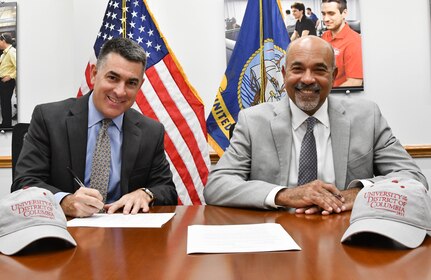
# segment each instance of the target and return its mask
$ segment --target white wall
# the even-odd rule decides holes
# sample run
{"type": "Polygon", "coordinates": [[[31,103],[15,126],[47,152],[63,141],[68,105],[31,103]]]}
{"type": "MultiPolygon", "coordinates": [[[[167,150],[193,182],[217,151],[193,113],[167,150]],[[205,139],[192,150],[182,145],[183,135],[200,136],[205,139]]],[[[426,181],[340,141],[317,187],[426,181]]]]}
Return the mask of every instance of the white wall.
{"type": "MultiPolygon", "coordinates": [[[[409,17],[408,21],[399,22],[396,16],[405,14],[405,0],[389,0],[369,1],[359,0],[362,25],[365,89],[364,93],[352,95],[351,98],[362,97],[376,101],[403,145],[431,144],[431,129],[419,130],[419,125],[431,118],[431,82],[430,13],[428,0],[415,0],[415,16],[409,17]]],[[[108,0],[70,0],[66,1],[50,0],[16,0],[18,4],[18,52],[19,122],[29,122],[34,106],[40,103],[59,100],[75,95],[79,86],[97,32],[101,24],[108,0]]],[[[224,0],[184,0],[180,1],[158,0],[146,0],[169,44],[180,62],[191,83],[200,94],[206,106],[206,115],[210,110],[225,68],[224,27],[224,0]]],[[[10,170],[0,168],[0,195],[8,191],[11,183],[10,170]]],[[[10,155],[10,133],[0,135],[0,155],[10,155]]],[[[431,159],[419,159],[418,162],[429,180],[431,179],[431,159]]]]}

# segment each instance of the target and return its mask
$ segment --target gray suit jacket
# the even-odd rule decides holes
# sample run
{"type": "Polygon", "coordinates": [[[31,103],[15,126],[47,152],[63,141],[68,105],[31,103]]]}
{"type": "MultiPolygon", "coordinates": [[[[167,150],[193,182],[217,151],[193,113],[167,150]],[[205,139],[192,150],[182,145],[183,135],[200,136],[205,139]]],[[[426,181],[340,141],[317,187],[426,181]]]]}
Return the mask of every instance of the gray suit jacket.
{"type": "MultiPolygon", "coordinates": [[[[292,141],[291,112],[287,97],[278,102],[263,104],[243,110],[239,114],[237,124],[229,146],[211,173],[204,191],[205,200],[209,204],[242,207],[250,207],[265,208],[264,201],[266,197],[273,188],[279,186],[287,186],[290,166],[292,141]]],[[[368,179],[372,181],[377,181],[387,177],[400,176],[416,179],[428,187],[426,180],[418,167],[393,134],[377,105],[370,101],[359,99],[340,99],[330,96],[328,100],[328,108],[330,123],[336,184],[337,188],[342,190],[347,188],[348,184],[355,179],[368,179]]]]}
{"type": "MultiPolygon", "coordinates": [[[[88,100],[90,95],[88,94],[79,99],[73,98],[58,102],[40,105],[35,107],[29,129],[23,143],[23,147],[15,169],[15,179],[11,188],[12,192],[25,186],[36,186],[48,189],[54,193],[61,191],[73,193],[79,188],[66,168],[71,167],[82,181],[84,177],[86,156],[88,116],[88,100]]],[[[133,109],[130,109],[124,113],[123,124],[122,162],[120,184],[122,195],[143,187],[149,188],[157,198],[155,203],[161,205],[177,205],[177,194],[172,179],[170,168],[164,152],[164,130],[163,125],[142,115],[133,109]]]]}

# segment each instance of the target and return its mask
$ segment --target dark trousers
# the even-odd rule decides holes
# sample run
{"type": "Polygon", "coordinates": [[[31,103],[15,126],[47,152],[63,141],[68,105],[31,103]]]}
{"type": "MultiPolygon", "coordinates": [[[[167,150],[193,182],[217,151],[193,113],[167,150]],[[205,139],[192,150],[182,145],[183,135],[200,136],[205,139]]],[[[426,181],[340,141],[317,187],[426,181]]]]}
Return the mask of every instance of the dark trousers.
{"type": "Polygon", "coordinates": [[[14,78],[6,82],[2,82],[0,79],[0,101],[2,118],[2,122],[1,126],[8,127],[12,126],[12,107],[11,100],[15,86],[16,82],[14,78]]]}

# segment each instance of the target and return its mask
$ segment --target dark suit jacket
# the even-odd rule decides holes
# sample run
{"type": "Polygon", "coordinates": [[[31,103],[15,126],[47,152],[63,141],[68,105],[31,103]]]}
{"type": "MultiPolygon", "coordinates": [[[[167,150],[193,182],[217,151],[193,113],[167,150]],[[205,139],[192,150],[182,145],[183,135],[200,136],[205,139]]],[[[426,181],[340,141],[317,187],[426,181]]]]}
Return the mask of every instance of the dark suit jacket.
{"type": "MultiPolygon", "coordinates": [[[[26,186],[35,186],[48,189],[54,193],[61,191],[73,193],[79,188],[66,168],[71,167],[83,182],[85,169],[87,136],[88,114],[88,101],[90,93],[78,99],[72,98],[58,102],[35,106],[29,129],[24,141],[23,146],[15,171],[15,179],[11,188],[11,192],[26,186]]],[[[164,128],[162,124],[144,116],[133,109],[129,109],[124,115],[123,126],[122,161],[120,184],[122,195],[143,187],[149,188],[157,198],[155,202],[158,205],[177,205],[177,193],[172,178],[172,174],[164,152],[164,128]]]]}

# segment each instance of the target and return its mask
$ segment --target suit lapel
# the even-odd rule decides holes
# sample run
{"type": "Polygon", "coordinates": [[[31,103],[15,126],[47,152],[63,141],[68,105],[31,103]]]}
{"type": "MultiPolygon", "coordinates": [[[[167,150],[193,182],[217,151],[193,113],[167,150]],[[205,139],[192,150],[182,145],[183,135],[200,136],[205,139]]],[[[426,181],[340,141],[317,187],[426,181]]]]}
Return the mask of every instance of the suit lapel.
{"type": "Polygon", "coordinates": [[[70,110],[70,115],[66,119],[66,128],[68,137],[71,163],[71,167],[80,178],[84,182],[84,176],[86,160],[86,147],[87,141],[88,119],[88,104],[89,94],[86,95],[78,99],[75,104],[70,110]]]}
{"type": "Polygon", "coordinates": [[[287,186],[291,156],[292,136],[291,132],[292,128],[291,121],[291,115],[289,106],[288,97],[284,97],[283,100],[277,103],[274,109],[275,117],[271,122],[271,126],[272,134],[277,152],[279,161],[280,169],[280,184],[287,186]]]}
{"type": "Polygon", "coordinates": [[[128,111],[124,114],[123,125],[123,132],[122,155],[122,163],[120,185],[121,185],[122,193],[128,193],[128,179],[133,169],[136,158],[138,153],[141,136],[141,131],[137,125],[140,122],[136,119],[128,111]]]}
{"type": "Polygon", "coordinates": [[[348,154],[350,134],[350,124],[349,120],[345,115],[345,110],[343,106],[339,102],[339,101],[333,98],[328,98],[329,106],[329,116],[331,131],[331,136],[333,155],[335,173],[336,187],[344,188],[346,183],[348,154]]]}

